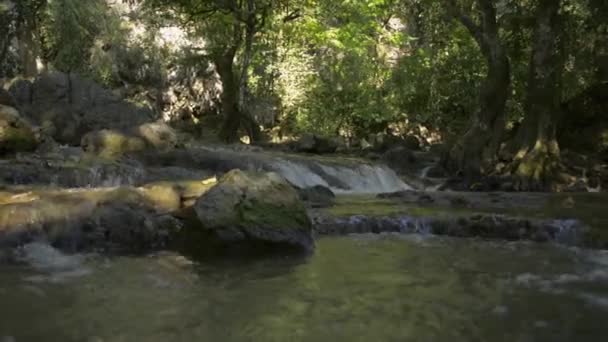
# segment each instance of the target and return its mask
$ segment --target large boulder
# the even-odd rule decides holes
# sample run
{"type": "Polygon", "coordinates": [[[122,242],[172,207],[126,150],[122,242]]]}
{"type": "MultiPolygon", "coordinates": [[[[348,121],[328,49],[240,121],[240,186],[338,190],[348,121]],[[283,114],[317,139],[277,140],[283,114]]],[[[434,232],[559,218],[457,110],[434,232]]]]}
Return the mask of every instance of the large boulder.
{"type": "Polygon", "coordinates": [[[222,177],[218,184],[201,196],[195,204],[195,211],[202,225],[202,229],[212,232],[214,236],[223,243],[229,244],[242,243],[246,245],[275,247],[283,246],[298,250],[311,251],[314,246],[311,223],[307,215],[305,208],[296,191],[288,182],[276,173],[248,173],[238,170],[232,170],[222,177]]]}
{"type": "Polygon", "coordinates": [[[95,130],[110,129],[121,130],[148,122],[155,116],[152,110],[146,107],[137,106],[122,99],[109,90],[104,88],[93,81],[74,74],[68,74],[57,72],[53,72],[40,75],[32,81],[23,79],[13,81],[9,90],[17,106],[23,116],[42,128],[58,142],[64,144],[76,145],[80,143],[82,136],[88,132],[95,130]]]}
{"type": "Polygon", "coordinates": [[[15,108],[3,105],[0,105],[0,155],[25,151],[31,151],[35,149],[37,144],[36,136],[32,127],[24,120],[20,117],[19,113],[15,108]]]}

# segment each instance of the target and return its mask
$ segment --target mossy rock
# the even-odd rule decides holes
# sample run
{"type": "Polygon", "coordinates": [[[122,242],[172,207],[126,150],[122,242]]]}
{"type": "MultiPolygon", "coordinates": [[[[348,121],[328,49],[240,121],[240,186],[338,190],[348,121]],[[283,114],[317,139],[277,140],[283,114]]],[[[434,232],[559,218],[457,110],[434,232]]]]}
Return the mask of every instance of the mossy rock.
{"type": "Polygon", "coordinates": [[[11,106],[0,105],[0,155],[18,152],[25,152],[34,150],[37,145],[36,137],[34,131],[30,125],[20,117],[19,112],[11,106]]]}
{"type": "Polygon", "coordinates": [[[198,199],[195,205],[195,209],[198,217],[205,229],[213,232],[218,239],[226,243],[236,243],[267,244],[277,246],[282,245],[300,250],[312,250],[314,244],[312,236],[312,226],[305,208],[296,191],[288,182],[276,173],[248,173],[238,170],[234,170],[227,173],[217,184],[198,199]]]}
{"type": "Polygon", "coordinates": [[[81,145],[86,152],[96,154],[103,157],[110,158],[119,157],[126,154],[144,150],[147,146],[145,141],[139,137],[115,130],[101,130],[88,133],[82,138],[81,145]]]}

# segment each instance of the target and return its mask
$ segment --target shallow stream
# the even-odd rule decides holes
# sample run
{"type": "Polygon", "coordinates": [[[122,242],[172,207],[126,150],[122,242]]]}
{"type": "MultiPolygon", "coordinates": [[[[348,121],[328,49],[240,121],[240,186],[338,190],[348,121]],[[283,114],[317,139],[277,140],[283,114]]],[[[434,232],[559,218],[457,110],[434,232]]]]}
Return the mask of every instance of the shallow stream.
{"type": "Polygon", "coordinates": [[[320,238],[315,255],[306,258],[280,257],[253,260],[229,259],[193,262],[179,255],[163,253],[148,256],[111,258],[98,255],[66,256],[44,245],[29,245],[22,252],[22,265],[0,266],[0,341],[354,341],[603,341],[608,334],[608,252],[525,242],[496,242],[415,235],[380,234],[320,238]]]}

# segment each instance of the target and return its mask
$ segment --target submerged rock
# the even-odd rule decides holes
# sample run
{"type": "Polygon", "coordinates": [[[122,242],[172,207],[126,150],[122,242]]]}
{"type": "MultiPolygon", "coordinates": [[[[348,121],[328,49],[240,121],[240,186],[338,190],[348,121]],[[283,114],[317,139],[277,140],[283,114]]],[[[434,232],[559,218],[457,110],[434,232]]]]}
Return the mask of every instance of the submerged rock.
{"type": "Polygon", "coordinates": [[[471,214],[469,215],[435,216],[418,217],[406,215],[374,216],[357,215],[346,217],[318,216],[315,221],[315,230],[318,234],[327,235],[340,235],[358,233],[373,233],[396,232],[408,234],[427,234],[444,235],[456,237],[493,239],[513,241],[518,240],[527,240],[539,242],[553,241],[570,245],[581,245],[584,241],[584,235],[588,228],[578,220],[548,220],[517,217],[493,214],[471,214]]]}
{"type": "Polygon", "coordinates": [[[319,185],[305,188],[298,188],[297,190],[301,199],[312,207],[315,208],[329,207],[334,203],[335,195],[329,188],[319,185]]]}
{"type": "Polygon", "coordinates": [[[307,251],[312,250],[314,246],[311,223],[308,217],[304,206],[294,188],[284,179],[276,173],[248,173],[238,170],[233,170],[223,176],[217,184],[198,199],[195,205],[195,211],[202,225],[202,229],[212,232],[215,237],[226,244],[241,243],[257,245],[284,246],[307,251]]]}

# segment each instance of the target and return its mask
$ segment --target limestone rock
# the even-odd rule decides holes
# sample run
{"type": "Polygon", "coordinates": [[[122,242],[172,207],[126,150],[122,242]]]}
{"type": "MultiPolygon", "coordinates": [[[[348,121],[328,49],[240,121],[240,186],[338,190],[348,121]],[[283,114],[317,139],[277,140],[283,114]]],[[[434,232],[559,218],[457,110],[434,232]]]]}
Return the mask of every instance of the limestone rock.
{"type": "Polygon", "coordinates": [[[221,241],[228,244],[235,243],[241,243],[257,245],[284,246],[307,251],[312,250],[314,245],[311,224],[304,206],[295,190],[289,183],[276,173],[248,173],[238,170],[233,170],[223,176],[220,182],[200,197],[195,204],[195,211],[204,229],[212,232],[221,241]]]}
{"type": "Polygon", "coordinates": [[[33,81],[25,80],[14,80],[9,89],[12,96],[23,117],[42,127],[58,142],[63,144],[78,145],[85,134],[91,131],[107,129],[120,130],[140,125],[153,119],[154,113],[148,107],[139,107],[122,99],[93,81],[75,74],[67,74],[59,72],[53,72],[40,75],[33,81]]]}

